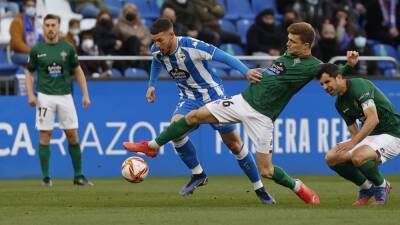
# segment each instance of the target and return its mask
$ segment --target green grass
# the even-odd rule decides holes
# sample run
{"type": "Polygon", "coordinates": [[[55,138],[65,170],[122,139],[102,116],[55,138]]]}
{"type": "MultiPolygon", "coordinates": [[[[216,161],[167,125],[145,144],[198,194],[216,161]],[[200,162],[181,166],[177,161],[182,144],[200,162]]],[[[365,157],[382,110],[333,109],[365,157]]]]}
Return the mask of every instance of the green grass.
{"type": "Polygon", "coordinates": [[[71,180],[54,180],[54,187],[50,188],[42,187],[39,180],[6,180],[0,181],[0,225],[15,225],[76,224],[95,225],[112,224],[128,224],[132,225],[149,224],[159,225],[222,224],[236,225],[263,224],[285,225],[290,224],[333,224],[337,225],[354,224],[376,224],[381,225],[400,224],[400,196],[399,192],[400,180],[399,176],[388,176],[393,188],[389,202],[386,206],[376,207],[369,206],[357,207],[351,205],[357,194],[357,188],[351,184],[336,176],[306,176],[300,178],[319,193],[321,200],[321,206],[312,206],[303,204],[291,191],[277,185],[270,181],[263,180],[269,191],[276,199],[278,204],[271,206],[261,205],[255,195],[245,177],[211,177],[208,185],[200,188],[191,196],[183,197],[178,194],[178,190],[188,179],[183,177],[150,177],[141,184],[132,184],[120,179],[95,179],[95,187],[74,187],[71,180]]]}

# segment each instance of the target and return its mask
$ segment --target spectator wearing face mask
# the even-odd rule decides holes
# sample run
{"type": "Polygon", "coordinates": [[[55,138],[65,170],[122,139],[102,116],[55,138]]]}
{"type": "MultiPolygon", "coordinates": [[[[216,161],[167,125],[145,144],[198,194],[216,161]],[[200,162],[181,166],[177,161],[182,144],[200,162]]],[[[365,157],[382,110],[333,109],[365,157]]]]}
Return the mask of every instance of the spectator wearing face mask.
{"type": "Polygon", "coordinates": [[[317,44],[313,49],[313,55],[321,60],[326,63],[327,62],[333,57],[335,56],[339,56],[341,53],[339,49],[339,43],[337,42],[336,31],[334,25],[329,23],[324,23],[322,26],[321,33],[321,37],[317,44]]]}
{"type": "MultiPolygon", "coordinates": [[[[356,51],[358,52],[360,56],[373,56],[374,54],[373,50],[371,45],[367,43],[367,41],[366,34],[364,30],[360,30],[355,33],[354,37],[348,47],[345,51],[356,51]]],[[[370,61],[360,60],[355,67],[356,74],[365,75],[380,75],[380,73],[376,63],[376,61],[370,61]]]]}
{"type": "MultiPolygon", "coordinates": [[[[79,55],[90,56],[97,56],[102,55],[101,52],[98,47],[95,43],[94,40],[94,36],[91,32],[90,30],[88,31],[82,31],[80,34],[80,39],[81,41],[79,46],[78,47],[78,53],[79,55]]],[[[111,71],[109,67],[106,63],[105,61],[81,61],[81,65],[85,75],[90,76],[95,78],[98,77],[107,77],[111,76],[111,71]]]]}
{"type": "Polygon", "coordinates": [[[251,55],[267,54],[269,55],[276,56],[280,55],[281,44],[280,35],[280,29],[276,26],[275,21],[274,13],[272,9],[265,9],[258,14],[255,22],[249,29],[247,35],[247,53],[251,55]]]}
{"type": "Polygon", "coordinates": [[[10,45],[12,53],[11,54],[11,59],[14,64],[21,65],[27,65],[28,56],[30,52],[32,47],[43,40],[43,35],[42,35],[40,22],[36,17],[36,2],[33,0],[27,0],[24,4],[22,14],[18,14],[12,22],[10,26],[10,45]]]}
{"type": "Polygon", "coordinates": [[[80,30],[80,20],[75,19],[71,19],[69,22],[69,28],[68,33],[67,33],[65,38],[67,42],[69,42],[77,51],[79,44],[80,46],[80,40],[79,36],[80,30]]]}
{"type": "Polygon", "coordinates": [[[95,26],[92,31],[94,35],[94,40],[99,49],[103,54],[108,55],[118,55],[120,50],[122,46],[122,41],[118,38],[117,34],[113,31],[114,24],[113,23],[111,14],[106,10],[102,10],[98,15],[96,19],[96,23],[95,26]]]}

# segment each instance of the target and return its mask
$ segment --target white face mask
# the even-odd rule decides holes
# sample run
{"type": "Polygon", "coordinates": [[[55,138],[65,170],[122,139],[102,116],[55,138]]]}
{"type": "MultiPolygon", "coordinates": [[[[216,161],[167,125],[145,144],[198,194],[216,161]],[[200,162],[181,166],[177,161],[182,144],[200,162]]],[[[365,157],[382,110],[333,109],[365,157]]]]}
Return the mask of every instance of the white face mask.
{"type": "Polygon", "coordinates": [[[182,4],[186,4],[187,2],[187,0],[175,0],[178,2],[176,3],[182,4]]]}
{"type": "Polygon", "coordinates": [[[359,36],[360,37],[356,37],[354,40],[355,46],[359,48],[361,48],[365,47],[367,40],[365,37],[359,36]]]}
{"type": "Polygon", "coordinates": [[[31,6],[30,6],[26,8],[25,11],[25,12],[28,16],[33,17],[36,15],[36,8],[31,6]]]}
{"type": "Polygon", "coordinates": [[[73,35],[78,35],[80,31],[80,29],[76,28],[72,28],[74,29],[70,29],[70,33],[73,35]]]}
{"type": "Polygon", "coordinates": [[[92,39],[85,39],[84,41],[83,39],[82,46],[82,50],[84,50],[86,52],[90,51],[93,48],[94,44],[94,40],[92,39]]]}

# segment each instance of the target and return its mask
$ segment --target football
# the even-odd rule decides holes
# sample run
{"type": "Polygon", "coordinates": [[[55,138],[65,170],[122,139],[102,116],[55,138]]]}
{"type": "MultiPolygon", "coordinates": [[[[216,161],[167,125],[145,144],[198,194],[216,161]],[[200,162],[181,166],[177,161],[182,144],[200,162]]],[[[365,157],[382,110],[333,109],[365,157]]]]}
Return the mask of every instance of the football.
{"type": "Polygon", "coordinates": [[[133,183],[139,183],[141,182],[147,177],[149,169],[147,163],[142,158],[135,156],[127,158],[122,164],[121,169],[122,176],[123,176],[126,181],[133,183]]]}

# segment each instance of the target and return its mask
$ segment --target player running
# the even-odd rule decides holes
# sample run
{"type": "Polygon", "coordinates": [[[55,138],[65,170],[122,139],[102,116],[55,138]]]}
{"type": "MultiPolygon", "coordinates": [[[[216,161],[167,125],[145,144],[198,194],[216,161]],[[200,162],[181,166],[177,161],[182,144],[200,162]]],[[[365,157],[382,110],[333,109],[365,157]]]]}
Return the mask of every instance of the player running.
{"type": "MultiPolygon", "coordinates": [[[[155,98],[155,84],[162,67],[166,69],[171,77],[175,80],[177,85],[180,90],[180,100],[172,117],[172,122],[182,118],[188,113],[193,110],[198,109],[207,103],[224,97],[224,92],[221,80],[208,66],[208,61],[215,60],[226,64],[238,70],[250,80],[260,78],[261,74],[255,70],[250,70],[240,61],[214,46],[198,40],[188,37],[178,37],[174,35],[172,23],[166,19],[159,19],[153,23],[151,30],[152,38],[154,42],[151,48],[153,56],[148,90],[146,96],[148,102],[154,102],[155,98]]],[[[262,183],[253,157],[241,140],[238,133],[235,129],[235,125],[212,125],[220,134],[223,141],[237,158],[238,164],[251,181],[256,194],[263,204],[273,204],[274,200],[265,190],[262,183]]],[[[195,147],[190,140],[187,132],[179,135],[172,139],[175,148],[180,158],[192,172],[192,176],[190,180],[180,191],[180,195],[188,195],[193,193],[196,188],[206,184],[208,179],[198,159],[195,147]]],[[[129,143],[124,143],[124,148],[129,148],[129,143]]],[[[199,126],[195,126],[190,130],[195,130],[199,126]]]]}
{"type": "Polygon", "coordinates": [[[324,90],[331,96],[337,96],[336,101],[336,108],[338,112],[344,119],[348,127],[352,138],[333,147],[326,155],[326,161],[330,168],[344,178],[352,182],[360,187],[358,200],[353,205],[366,205],[372,196],[376,199],[372,204],[379,205],[386,204],[391,187],[389,182],[387,182],[379,170],[378,166],[395,157],[400,154],[400,116],[386,96],[370,81],[362,78],[349,79],[345,79],[336,65],[332,64],[323,64],[316,76],[324,90]],[[357,123],[357,119],[363,124],[360,129],[357,123]]]}
{"type": "Polygon", "coordinates": [[[39,156],[40,160],[43,177],[43,185],[47,187],[52,187],[52,182],[49,173],[50,145],[49,146],[56,115],[58,117],[60,129],[64,130],[66,136],[69,144],[69,152],[71,157],[74,170],[74,178],[73,183],[77,185],[93,185],[82,173],[82,159],[77,130],[78,126],[78,120],[76,111],[71,94],[72,88],[73,76],[77,79],[83,95],[82,102],[84,109],[90,105],[90,101],[86,84],[86,80],[83,72],[79,64],[77,55],[73,47],[59,37],[60,30],[60,17],[48,13],[44,18],[43,24],[45,37],[45,42],[37,45],[33,47],[28,60],[28,64],[26,72],[26,83],[29,105],[36,108],[36,127],[40,132],[39,156]],[[33,92],[34,79],[33,73],[36,69],[38,73],[37,80],[37,88],[38,96],[36,97],[33,92]]]}

